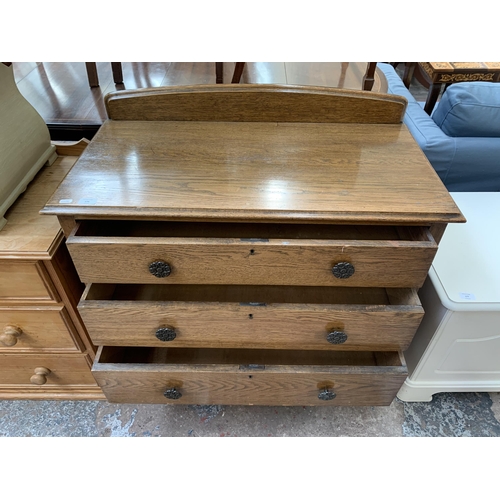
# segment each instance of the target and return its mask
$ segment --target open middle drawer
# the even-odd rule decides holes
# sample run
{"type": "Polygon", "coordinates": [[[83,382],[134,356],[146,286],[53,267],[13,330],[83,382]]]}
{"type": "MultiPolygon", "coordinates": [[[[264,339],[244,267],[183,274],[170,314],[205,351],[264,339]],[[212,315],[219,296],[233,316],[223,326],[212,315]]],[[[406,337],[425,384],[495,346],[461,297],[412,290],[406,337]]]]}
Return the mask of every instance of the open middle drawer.
{"type": "Polygon", "coordinates": [[[198,223],[187,222],[83,220],[79,222],[66,242],[81,279],[85,283],[243,284],[254,285],[405,287],[416,288],[422,286],[438,246],[426,227],[307,224],[198,223]]]}
{"type": "Polygon", "coordinates": [[[98,345],[252,348],[280,349],[363,350],[403,350],[408,347],[424,313],[415,289],[252,286],[133,285],[92,284],[87,286],[78,307],[93,342],[98,345]]]}

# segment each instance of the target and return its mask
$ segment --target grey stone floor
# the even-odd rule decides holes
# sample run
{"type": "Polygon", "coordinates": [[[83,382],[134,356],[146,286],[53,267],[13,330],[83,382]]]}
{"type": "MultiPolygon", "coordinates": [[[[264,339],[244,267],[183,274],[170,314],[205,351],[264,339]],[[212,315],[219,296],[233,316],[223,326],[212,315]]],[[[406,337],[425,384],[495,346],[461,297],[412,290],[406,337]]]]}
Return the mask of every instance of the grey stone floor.
{"type": "Polygon", "coordinates": [[[396,399],[389,407],[281,407],[134,405],[112,404],[100,401],[0,401],[0,437],[6,437],[188,437],[337,437],[410,437],[415,436],[436,437],[440,436],[457,437],[500,437],[500,393],[444,393],[435,395],[431,403],[404,403],[396,399]]]}

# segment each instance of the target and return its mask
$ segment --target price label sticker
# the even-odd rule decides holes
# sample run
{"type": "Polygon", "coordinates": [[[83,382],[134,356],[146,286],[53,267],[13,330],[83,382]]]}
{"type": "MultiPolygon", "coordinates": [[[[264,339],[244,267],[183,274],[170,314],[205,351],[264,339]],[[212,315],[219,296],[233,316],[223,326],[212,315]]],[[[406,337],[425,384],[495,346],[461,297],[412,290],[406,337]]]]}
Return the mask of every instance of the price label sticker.
{"type": "Polygon", "coordinates": [[[97,199],[93,198],[81,198],[78,202],[79,205],[95,205],[97,201],[97,199]]]}
{"type": "Polygon", "coordinates": [[[474,294],[470,293],[461,292],[459,295],[462,300],[475,301],[476,299],[474,294]]]}

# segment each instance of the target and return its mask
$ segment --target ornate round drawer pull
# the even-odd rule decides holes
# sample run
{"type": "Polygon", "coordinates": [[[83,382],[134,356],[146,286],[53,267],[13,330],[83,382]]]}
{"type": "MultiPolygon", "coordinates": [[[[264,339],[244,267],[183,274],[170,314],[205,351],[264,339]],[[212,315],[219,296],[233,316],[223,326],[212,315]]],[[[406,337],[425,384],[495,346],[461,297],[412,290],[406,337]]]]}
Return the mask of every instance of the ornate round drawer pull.
{"type": "Polygon", "coordinates": [[[319,399],[324,401],[328,401],[333,400],[336,396],[336,394],[332,391],[328,389],[323,389],[319,392],[318,397],[319,399]]]}
{"type": "Polygon", "coordinates": [[[171,266],[166,262],[162,261],[158,260],[160,261],[155,261],[149,264],[149,269],[150,273],[156,277],[161,278],[168,277],[171,273],[171,266]]]}
{"type": "Polygon", "coordinates": [[[348,337],[346,333],[344,331],[338,330],[331,330],[327,336],[326,339],[329,343],[334,344],[336,345],[345,343],[348,337]]]}
{"type": "Polygon", "coordinates": [[[22,329],[16,326],[12,325],[6,325],[3,332],[0,336],[0,344],[5,345],[3,346],[10,347],[16,345],[19,336],[23,333],[22,329]]]}
{"type": "Polygon", "coordinates": [[[30,378],[30,382],[35,385],[44,385],[47,381],[47,377],[51,372],[51,370],[47,368],[43,367],[38,367],[34,369],[35,374],[30,378]]]}
{"type": "Polygon", "coordinates": [[[168,399],[176,400],[181,398],[182,396],[182,394],[178,389],[174,388],[169,388],[171,389],[167,389],[164,393],[164,396],[168,399]]]}
{"type": "Polygon", "coordinates": [[[155,334],[156,338],[161,341],[163,342],[172,341],[176,338],[176,333],[174,328],[168,327],[161,327],[163,328],[158,328],[155,334]]]}
{"type": "Polygon", "coordinates": [[[350,277],[354,274],[355,270],[354,266],[350,263],[346,262],[339,262],[332,267],[332,272],[335,277],[341,279],[346,279],[350,277]]]}

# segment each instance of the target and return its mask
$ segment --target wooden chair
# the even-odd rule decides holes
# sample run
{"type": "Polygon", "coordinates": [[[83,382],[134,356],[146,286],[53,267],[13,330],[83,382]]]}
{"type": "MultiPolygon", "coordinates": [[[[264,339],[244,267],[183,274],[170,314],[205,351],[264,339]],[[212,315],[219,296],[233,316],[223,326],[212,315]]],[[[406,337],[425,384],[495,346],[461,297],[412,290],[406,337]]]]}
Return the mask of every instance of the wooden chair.
{"type": "Polygon", "coordinates": [[[369,62],[367,66],[367,69],[362,82],[363,86],[363,90],[370,91],[372,90],[374,83],[374,76],[376,69],[377,63],[375,62],[369,62]]]}
{"type": "MultiPolygon", "coordinates": [[[[88,79],[90,87],[99,87],[99,82],[97,70],[97,66],[95,62],[86,62],[86,67],[88,79]]],[[[111,62],[114,83],[119,84],[123,83],[123,78],[122,67],[121,62],[111,62]]]]}
{"type": "MultiPolygon", "coordinates": [[[[241,76],[246,62],[235,62],[235,68],[232,79],[231,84],[240,83],[241,76]]],[[[216,62],[216,84],[223,84],[223,62],[216,62]]]]}
{"type": "MultiPolygon", "coordinates": [[[[88,79],[90,87],[99,87],[99,81],[96,62],[86,62],[86,67],[88,79]]],[[[112,62],[111,64],[113,75],[114,84],[119,84],[123,83],[123,75],[121,62],[112,62]]],[[[231,83],[239,83],[246,62],[236,62],[235,68],[231,83]]],[[[216,84],[223,84],[223,62],[216,62],[216,84]]]]}

